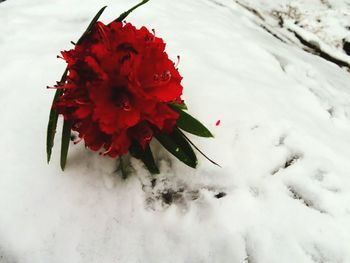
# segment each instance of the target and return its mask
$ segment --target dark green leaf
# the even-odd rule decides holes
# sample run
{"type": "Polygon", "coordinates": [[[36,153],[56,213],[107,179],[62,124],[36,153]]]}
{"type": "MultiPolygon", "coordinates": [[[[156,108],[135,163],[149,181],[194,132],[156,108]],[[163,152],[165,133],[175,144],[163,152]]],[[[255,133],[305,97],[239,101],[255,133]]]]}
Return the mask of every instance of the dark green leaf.
{"type": "MultiPolygon", "coordinates": [[[[57,127],[58,115],[57,111],[51,107],[47,131],[47,140],[46,145],[47,157],[47,161],[50,162],[52,151],[52,150],[54,143],[54,139],[56,132],[57,127]]],[[[99,18],[103,12],[105,10],[106,6],[102,8],[99,11],[92,20],[86,30],[80,38],[77,43],[81,42],[84,36],[85,36],[90,33],[90,32],[92,28],[99,18]]],[[[63,94],[63,90],[61,89],[57,89],[52,103],[52,106],[59,97],[63,94]]],[[[68,69],[66,68],[59,83],[63,83],[67,80],[66,79],[68,73],[68,69]]],[[[63,170],[65,165],[66,160],[62,160],[62,150],[61,152],[61,166],[63,170]]],[[[63,149],[63,145],[62,144],[61,149],[63,149]]],[[[68,147],[67,150],[68,152],[68,147]]]]}
{"type": "Polygon", "coordinates": [[[189,166],[193,168],[196,168],[198,162],[195,154],[191,146],[178,130],[179,129],[175,129],[172,133],[168,135],[168,134],[161,133],[155,129],[154,134],[155,138],[171,153],[177,158],[184,163],[189,166]]]}
{"type": "Polygon", "coordinates": [[[82,40],[83,38],[91,32],[91,30],[102,14],[107,6],[105,6],[101,8],[92,20],[86,30],[83,34],[79,39],[77,43],[78,45],[82,40]]]}
{"type": "Polygon", "coordinates": [[[130,165],[128,160],[122,155],[123,156],[119,156],[119,170],[121,171],[121,175],[124,180],[127,179],[128,175],[128,167],[126,166],[130,165]]]}
{"type": "Polygon", "coordinates": [[[187,110],[188,109],[187,106],[183,100],[181,104],[176,102],[174,103],[169,104],[172,105],[177,108],[181,110],[187,110]]]}
{"type": "MultiPolygon", "coordinates": [[[[47,156],[47,161],[49,162],[51,158],[52,150],[54,143],[54,139],[56,131],[58,118],[58,114],[55,109],[51,108],[47,131],[47,140],[46,144],[47,156]]],[[[61,154],[61,167],[63,171],[64,169],[68,153],[70,132],[71,123],[64,122],[62,137],[61,154]]],[[[76,43],[79,44],[83,39],[87,35],[91,32],[91,30],[102,14],[107,6],[103,6],[105,7],[101,8],[92,20],[86,30],[76,43]]],[[[140,6],[148,2],[150,0],[144,0],[127,11],[123,13],[115,20],[120,22],[124,20],[131,12],[140,6]]],[[[54,97],[52,106],[56,100],[63,94],[63,90],[57,90],[54,97]]],[[[67,74],[69,69],[66,69],[64,73],[60,82],[62,83],[66,81],[67,74]]]]}
{"type": "Polygon", "coordinates": [[[120,15],[117,19],[113,20],[117,22],[122,22],[130,13],[139,7],[147,3],[150,0],[143,0],[143,1],[136,5],[120,15]]]}
{"type": "MultiPolygon", "coordinates": [[[[48,125],[47,128],[46,150],[47,154],[47,162],[49,163],[51,158],[52,150],[54,143],[54,137],[56,132],[58,117],[58,115],[55,109],[51,108],[50,112],[48,125]]],[[[57,90],[55,96],[55,98],[58,97],[58,91],[60,90],[57,90]]]]}
{"type": "Polygon", "coordinates": [[[149,144],[144,150],[138,143],[134,142],[131,147],[130,150],[130,154],[136,158],[142,160],[146,167],[152,175],[153,174],[159,174],[160,172],[154,160],[153,155],[149,144]]]}
{"type": "Polygon", "coordinates": [[[222,167],[220,165],[211,159],[205,154],[190,140],[181,130],[176,127],[176,128],[181,135],[196,149],[199,153],[209,161],[215,165],[220,166],[218,167],[222,167]]]}
{"type": "Polygon", "coordinates": [[[169,104],[170,107],[179,114],[179,118],[177,122],[177,126],[183,130],[192,134],[202,137],[214,137],[211,133],[203,124],[193,117],[181,109],[178,105],[174,104],[169,104]]]}
{"type": "Polygon", "coordinates": [[[61,154],[60,163],[62,171],[64,171],[64,170],[66,163],[69,146],[71,133],[72,121],[66,121],[65,119],[63,126],[62,134],[61,149],[61,154]]]}
{"type": "MultiPolygon", "coordinates": [[[[58,118],[58,114],[56,110],[52,108],[54,103],[58,98],[58,97],[62,95],[62,91],[61,89],[57,89],[53,100],[50,112],[48,125],[47,130],[46,150],[47,152],[47,161],[49,164],[51,157],[52,150],[54,143],[54,139],[56,131],[58,118]]],[[[61,78],[61,79],[59,83],[63,83],[66,79],[68,71],[67,68],[61,78]]]]}

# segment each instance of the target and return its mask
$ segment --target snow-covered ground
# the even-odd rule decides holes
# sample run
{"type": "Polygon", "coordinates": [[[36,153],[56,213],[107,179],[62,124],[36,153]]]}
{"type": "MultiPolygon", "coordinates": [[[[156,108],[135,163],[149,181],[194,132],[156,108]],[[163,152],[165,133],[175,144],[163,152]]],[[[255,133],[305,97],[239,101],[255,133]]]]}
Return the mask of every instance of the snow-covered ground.
{"type": "Polygon", "coordinates": [[[271,25],[276,25],[276,22],[280,22],[280,18],[291,21],[300,27],[319,37],[321,39],[327,44],[341,49],[343,39],[349,37],[350,23],[349,19],[350,15],[350,0],[294,0],[282,0],[276,1],[258,0],[234,0],[238,3],[253,8],[271,25]]]}
{"type": "Polygon", "coordinates": [[[62,0],[8,0],[0,4],[0,124],[0,263],[150,262],[160,262],[311,263],[350,263],[350,73],[344,68],[303,50],[303,46],[288,29],[298,29],[305,38],[311,41],[316,37],[320,47],[326,47],[327,52],[346,61],[347,57],[339,45],[349,32],[344,21],[349,21],[349,1],[262,1],[201,0],[190,1],[152,0],[129,17],[127,21],[152,28],[168,43],[167,50],[172,58],[181,55],[180,71],[184,78],[184,97],[192,113],[204,122],[216,134],[212,140],[193,138],[197,145],[220,164],[222,169],[201,158],[197,171],[187,167],[162,150],[157,154],[162,173],[153,179],[137,160],[133,160],[134,174],[124,181],[115,171],[117,163],[113,160],[85,150],[83,144],[71,147],[65,173],[59,170],[59,134],[50,166],[46,164],[45,141],[48,113],[54,91],[44,88],[58,80],[66,65],[55,57],[61,50],[71,48],[69,41],[76,41],[100,6],[109,5],[101,19],[107,23],[131,5],[130,1],[62,0]],[[299,18],[283,13],[289,2],[298,7],[299,18]],[[276,12],[284,17],[283,27],[279,27],[276,12]],[[214,126],[219,118],[222,124],[214,126]]]}

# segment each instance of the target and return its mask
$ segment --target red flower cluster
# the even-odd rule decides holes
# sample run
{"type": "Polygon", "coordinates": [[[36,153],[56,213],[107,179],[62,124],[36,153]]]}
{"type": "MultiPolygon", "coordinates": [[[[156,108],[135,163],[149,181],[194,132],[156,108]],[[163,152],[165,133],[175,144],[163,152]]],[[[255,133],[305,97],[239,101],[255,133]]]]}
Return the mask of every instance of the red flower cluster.
{"type": "Polygon", "coordinates": [[[115,157],[127,153],[133,141],[137,141],[142,147],[146,147],[153,136],[153,129],[157,129],[162,132],[171,132],[178,118],[178,113],[174,112],[167,104],[171,102],[181,102],[182,87],[179,73],[165,52],[165,44],[161,38],[156,37],[144,27],[137,29],[129,23],[113,22],[107,26],[98,21],[93,28],[90,34],[86,37],[70,51],[61,52],[68,65],[68,74],[66,82],[55,87],[64,90],[63,95],[55,102],[54,107],[67,120],[71,120],[73,124],[72,130],[79,132],[79,137],[85,141],[86,146],[95,151],[105,148],[103,154],[115,157]]]}

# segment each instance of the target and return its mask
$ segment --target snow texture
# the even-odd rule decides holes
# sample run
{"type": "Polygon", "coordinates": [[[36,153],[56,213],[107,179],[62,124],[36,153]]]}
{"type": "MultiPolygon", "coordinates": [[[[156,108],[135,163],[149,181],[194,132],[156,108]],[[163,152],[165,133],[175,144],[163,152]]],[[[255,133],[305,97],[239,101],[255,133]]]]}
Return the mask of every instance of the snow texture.
{"type": "MultiPolygon", "coordinates": [[[[96,12],[104,5],[109,5],[101,19],[107,23],[131,5],[130,1],[58,0],[11,0],[0,3],[0,101],[1,145],[0,168],[0,263],[7,263],[146,262],[153,263],[173,262],[298,263],[350,263],[350,74],[346,69],[304,50],[303,46],[287,28],[291,24],[299,26],[306,39],[315,39],[335,57],[342,52],[339,42],[349,35],[349,1],[292,1],[295,8],[288,9],[289,1],[253,1],[209,0],[187,1],[153,0],[132,14],[127,20],[137,25],[156,29],[156,34],[165,39],[170,57],[181,56],[180,71],[184,78],[184,98],[192,114],[202,120],[216,135],[212,140],[191,137],[204,152],[221,164],[222,168],[214,166],[202,157],[197,171],[187,167],[161,149],[157,158],[162,173],[153,178],[137,160],[132,160],[134,174],[124,181],[116,171],[117,161],[86,150],[82,143],[70,148],[68,163],[64,173],[59,170],[59,132],[50,165],[46,164],[45,141],[48,112],[54,92],[45,88],[58,80],[65,67],[64,61],[55,58],[61,49],[71,49],[70,41],[76,41],[96,12]],[[283,12],[284,25],[278,26],[278,12],[283,12]],[[285,10],[296,10],[297,17],[285,10]]],[[[342,58],[350,60],[343,52],[342,58]]]]}

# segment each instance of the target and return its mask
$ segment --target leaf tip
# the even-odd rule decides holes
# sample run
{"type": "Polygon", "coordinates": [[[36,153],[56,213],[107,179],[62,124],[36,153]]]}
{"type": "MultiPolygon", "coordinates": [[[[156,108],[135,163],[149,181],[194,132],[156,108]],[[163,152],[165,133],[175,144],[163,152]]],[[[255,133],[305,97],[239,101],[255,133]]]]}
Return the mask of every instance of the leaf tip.
{"type": "Polygon", "coordinates": [[[152,171],[151,173],[154,174],[158,174],[156,175],[160,174],[160,172],[158,168],[157,170],[152,171]]]}

